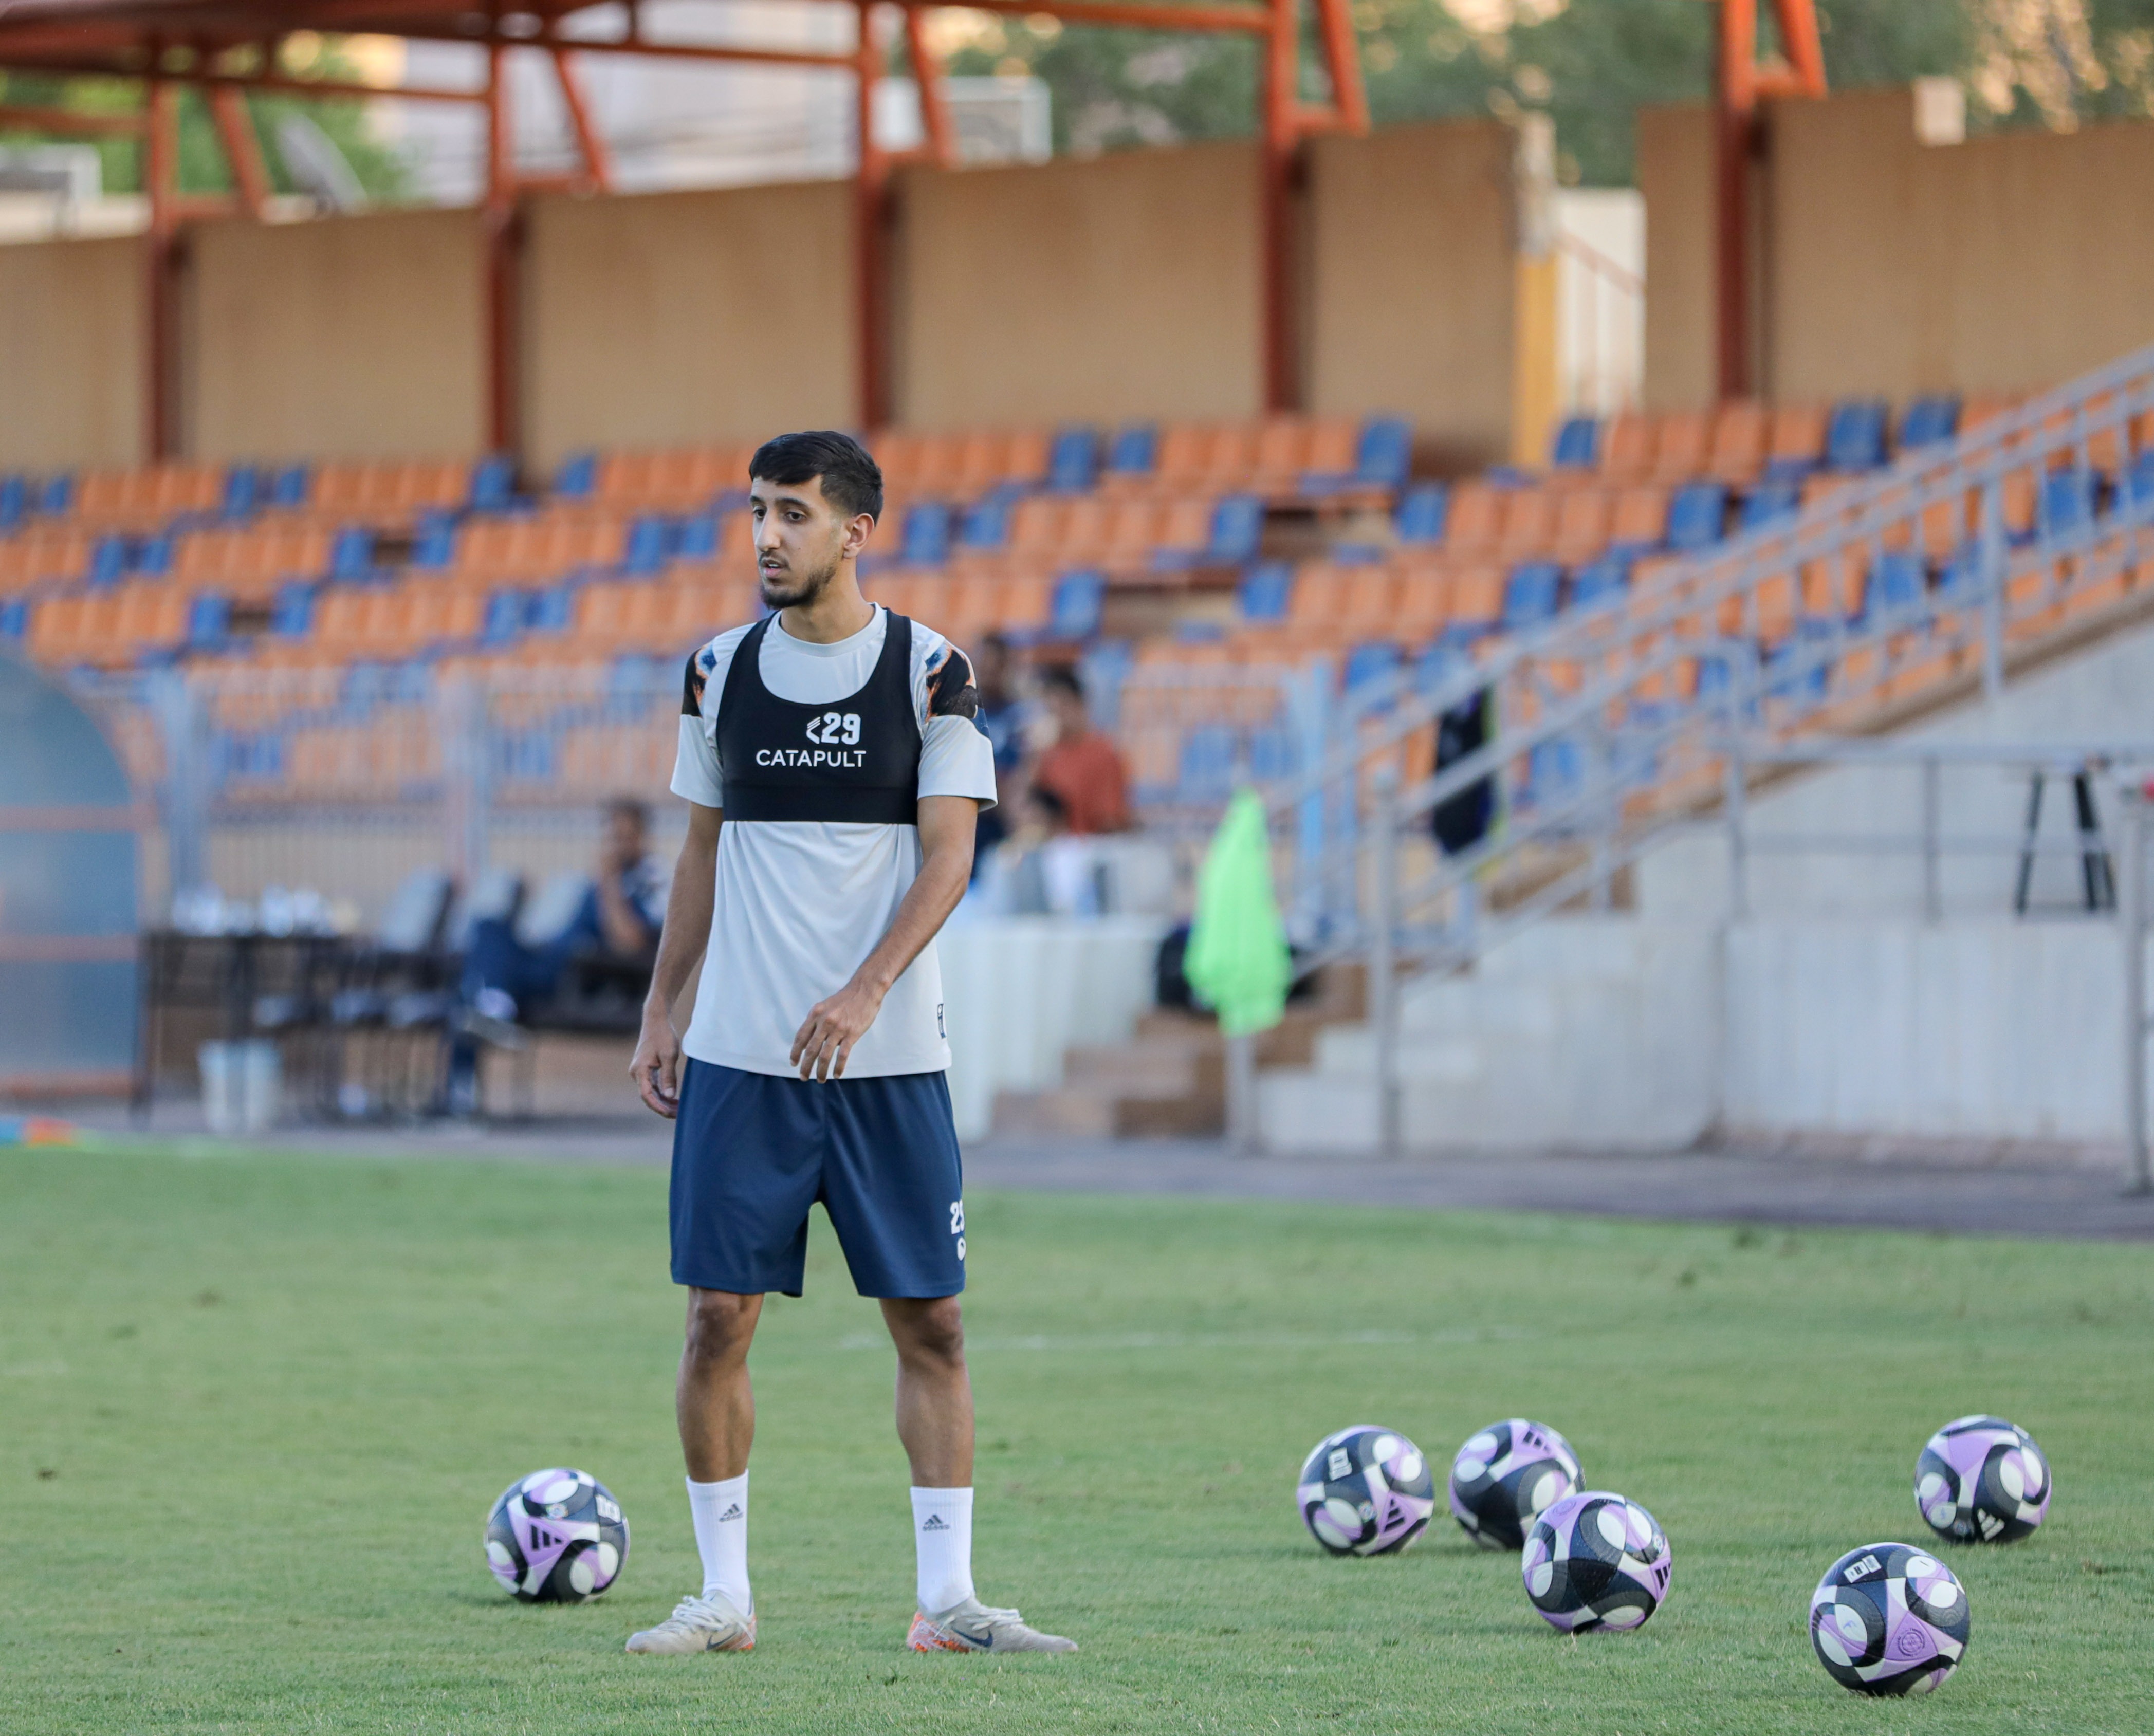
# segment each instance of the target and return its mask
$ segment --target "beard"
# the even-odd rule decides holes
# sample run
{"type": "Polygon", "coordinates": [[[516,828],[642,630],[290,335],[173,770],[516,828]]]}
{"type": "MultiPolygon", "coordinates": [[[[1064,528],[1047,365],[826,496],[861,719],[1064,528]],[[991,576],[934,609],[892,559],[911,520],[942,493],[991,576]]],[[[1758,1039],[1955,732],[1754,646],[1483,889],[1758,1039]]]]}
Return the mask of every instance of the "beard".
{"type": "Polygon", "coordinates": [[[758,580],[761,597],[767,608],[774,612],[786,608],[812,606],[835,579],[841,563],[835,554],[825,565],[804,570],[795,569],[773,574],[758,568],[758,580]]]}

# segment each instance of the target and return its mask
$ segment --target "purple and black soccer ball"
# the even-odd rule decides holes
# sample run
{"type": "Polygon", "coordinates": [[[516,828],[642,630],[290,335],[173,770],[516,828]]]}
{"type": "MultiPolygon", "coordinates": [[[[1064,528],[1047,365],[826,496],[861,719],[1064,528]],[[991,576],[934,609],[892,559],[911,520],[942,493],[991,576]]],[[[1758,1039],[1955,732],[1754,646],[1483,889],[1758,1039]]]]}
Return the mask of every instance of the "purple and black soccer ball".
{"type": "Polygon", "coordinates": [[[485,1529],[484,1542],[488,1566],[500,1584],[520,1601],[530,1602],[579,1602],[603,1592],[617,1579],[630,1551],[629,1528],[623,1511],[607,1489],[585,1472],[567,1468],[549,1468],[531,1473],[512,1484],[494,1504],[485,1529]]]}
{"type": "Polygon", "coordinates": [[[1848,1553],[1827,1572],[1810,1601],[1809,1627],[1815,1653],[1833,1678],[1853,1692],[1877,1696],[1921,1694],[1934,1691],[1958,1665],[1968,1645],[1971,1617],[1965,1590],[1949,1569],[1927,1551],[1896,1543],[1879,1543],[1848,1553]]]}
{"type": "Polygon", "coordinates": [[[2026,1431],[2000,1417],[1978,1414],[1949,1422],[1932,1437],[1919,1455],[1915,1473],[1915,1496],[1922,1519],[1939,1537],[1952,1541],[2012,1542],[2030,1535],[2045,1519],[2054,1486],[2047,1461],[2026,1431]]]}
{"type": "Polygon", "coordinates": [[[1298,1479],[1297,1505],[1305,1524],[1321,1546],[1334,1555],[1372,1555],[1401,1550],[1422,1534],[1436,1507],[1432,1473],[1421,1449],[1397,1431],[1360,1424],[1326,1437],[1309,1455],[1298,1479]]]}
{"type": "Polygon", "coordinates": [[[1535,1610],[1559,1631],[1579,1632],[1598,1629],[1634,1630],[1650,1618],[1666,1596],[1672,1568],[1668,1540],[1652,1515],[1640,1505],[1610,1491],[1590,1491],[1570,1494],[1554,1502],[1532,1523],[1520,1558],[1526,1591],[1535,1610]]]}
{"type": "Polygon", "coordinates": [[[1560,1434],[1544,1425],[1518,1417],[1490,1424],[1468,1438],[1458,1449],[1449,1478],[1449,1508],[1462,1529],[1483,1549],[1518,1550],[1524,1546],[1526,1527],[1554,1502],[1579,1490],[1585,1483],[1577,1455],[1560,1434]]]}

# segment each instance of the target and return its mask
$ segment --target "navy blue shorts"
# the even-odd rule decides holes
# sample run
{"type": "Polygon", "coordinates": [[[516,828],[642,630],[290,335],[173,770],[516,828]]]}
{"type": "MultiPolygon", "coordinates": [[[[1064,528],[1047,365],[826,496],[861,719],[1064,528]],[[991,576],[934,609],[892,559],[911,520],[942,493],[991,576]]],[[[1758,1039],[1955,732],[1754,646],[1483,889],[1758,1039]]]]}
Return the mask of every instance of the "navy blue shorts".
{"type": "Polygon", "coordinates": [[[691,1060],[686,1062],[676,1123],[671,1183],[671,1274],[676,1284],[745,1294],[801,1294],[809,1207],[820,1201],[835,1231],[859,1294],[873,1298],[938,1298],[963,1290],[965,1250],[961,1162],[945,1075],[938,1072],[814,1082],[691,1060]]]}

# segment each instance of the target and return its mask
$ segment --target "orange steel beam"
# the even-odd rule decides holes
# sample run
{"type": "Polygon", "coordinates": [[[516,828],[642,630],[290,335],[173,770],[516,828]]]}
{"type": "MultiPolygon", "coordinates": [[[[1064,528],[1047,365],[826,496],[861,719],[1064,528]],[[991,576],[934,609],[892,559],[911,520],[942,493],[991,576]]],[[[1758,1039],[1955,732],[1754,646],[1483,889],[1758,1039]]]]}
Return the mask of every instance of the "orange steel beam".
{"type": "Polygon", "coordinates": [[[593,117],[579,72],[565,49],[559,45],[549,48],[549,54],[576,140],[584,171],[584,179],[590,189],[602,193],[612,191],[612,169],[610,153],[593,117]]]}
{"type": "Polygon", "coordinates": [[[191,85],[212,89],[253,89],[300,96],[431,100],[481,105],[486,101],[485,92],[429,87],[377,86],[353,81],[303,79],[276,74],[214,73],[196,69],[153,71],[148,67],[98,62],[93,59],[14,59],[8,54],[4,38],[0,38],[0,69],[43,75],[140,80],[154,78],[172,86],[191,85]]]}
{"type": "Polygon", "coordinates": [[[145,238],[146,370],[145,452],[151,462],[164,462],[176,452],[176,275],[179,213],[175,210],[178,161],[178,89],[155,79],[148,84],[146,125],[142,146],[143,181],[149,203],[148,230],[145,238]]]}
{"type": "Polygon", "coordinates": [[[1715,370],[1718,394],[1723,400],[1748,396],[1755,388],[1752,325],[1750,176],[1758,142],[1757,108],[1761,97],[1786,94],[1821,98],[1827,89],[1814,0],[1773,0],[1774,15],[1788,64],[1761,68],[1757,59],[1758,0],[1719,0],[1717,14],[1715,99],[1715,370]]]}
{"type": "Polygon", "coordinates": [[[1340,130],[1356,135],[1365,133],[1369,125],[1369,114],[1358,49],[1358,39],[1349,0],[1316,0],[1326,69],[1332,88],[1332,110],[1340,130]]]}
{"type": "Polygon", "coordinates": [[[0,129],[78,135],[140,135],[146,122],[140,113],[100,114],[37,106],[0,105],[0,129]]]}
{"type": "Polygon", "coordinates": [[[488,46],[487,87],[487,174],[482,212],[486,253],[486,418],[487,438],[492,451],[513,452],[518,446],[516,359],[518,278],[517,191],[513,156],[513,121],[504,46],[498,43],[488,46]]]}
{"type": "Polygon", "coordinates": [[[217,87],[209,91],[208,102],[227,161],[238,202],[248,215],[258,221],[264,215],[272,186],[257,133],[242,93],[227,87],[217,87]]]}
{"type": "Polygon", "coordinates": [[[939,168],[954,168],[957,163],[956,135],[947,104],[942,64],[926,42],[921,8],[909,5],[905,11],[906,42],[917,88],[928,156],[939,168]]]}
{"type": "Polygon", "coordinates": [[[1261,212],[1261,307],[1263,396],[1266,410],[1282,412],[1294,406],[1299,385],[1291,311],[1293,179],[1298,138],[1299,15],[1296,0],[1270,0],[1271,28],[1266,40],[1262,85],[1261,212]]]}
{"type": "Polygon", "coordinates": [[[1269,6],[1243,5],[1227,7],[1125,3],[1120,0],[954,0],[968,9],[1022,16],[1051,15],[1064,22],[1202,33],[1238,32],[1255,35],[1268,35],[1274,26],[1269,6]]]}
{"type": "Polygon", "coordinates": [[[886,364],[885,229],[888,212],[889,162],[873,137],[873,94],[883,69],[883,58],[874,33],[874,0],[857,0],[858,39],[855,49],[855,119],[858,138],[858,162],[855,192],[855,237],[857,396],[862,427],[872,430],[886,424],[891,411],[886,364]]]}

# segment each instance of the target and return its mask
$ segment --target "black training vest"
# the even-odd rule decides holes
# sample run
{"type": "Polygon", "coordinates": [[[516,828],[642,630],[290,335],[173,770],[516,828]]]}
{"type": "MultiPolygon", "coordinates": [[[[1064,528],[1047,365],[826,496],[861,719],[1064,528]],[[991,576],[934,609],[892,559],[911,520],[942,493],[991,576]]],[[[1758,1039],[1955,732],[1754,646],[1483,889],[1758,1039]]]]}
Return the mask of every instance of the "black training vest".
{"type": "Polygon", "coordinates": [[[819,705],[786,701],[771,693],[759,676],[760,650],[774,616],[766,617],[748,631],[735,650],[720,698],[714,733],[722,772],[723,818],[727,821],[795,821],[916,825],[921,736],[911,693],[912,622],[886,610],[886,639],[867,684],[850,697],[819,705]]]}

